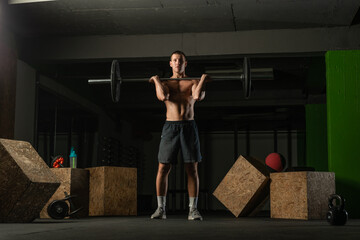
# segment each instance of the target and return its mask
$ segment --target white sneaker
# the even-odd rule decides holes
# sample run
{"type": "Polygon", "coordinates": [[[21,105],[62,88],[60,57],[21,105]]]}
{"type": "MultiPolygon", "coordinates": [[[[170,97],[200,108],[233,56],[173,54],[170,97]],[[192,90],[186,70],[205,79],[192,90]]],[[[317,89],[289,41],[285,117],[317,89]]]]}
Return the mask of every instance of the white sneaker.
{"type": "Polygon", "coordinates": [[[158,207],[154,213],[154,214],[151,215],[151,219],[166,219],[166,214],[165,210],[161,207],[158,207]]]}
{"type": "Polygon", "coordinates": [[[188,220],[198,220],[202,221],[203,219],[201,215],[197,209],[192,209],[189,211],[188,220]]]}

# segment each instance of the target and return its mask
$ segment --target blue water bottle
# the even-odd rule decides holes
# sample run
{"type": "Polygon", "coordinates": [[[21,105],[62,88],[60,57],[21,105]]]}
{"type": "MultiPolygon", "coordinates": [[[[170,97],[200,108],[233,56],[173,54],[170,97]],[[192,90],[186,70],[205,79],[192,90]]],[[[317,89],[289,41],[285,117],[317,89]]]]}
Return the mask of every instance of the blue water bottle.
{"type": "Polygon", "coordinates": [[[71,147],[71,152],[69,157],[70,161],[70,168],[77,168],[77,156],[75,152],[74,147],[71,147]]]}

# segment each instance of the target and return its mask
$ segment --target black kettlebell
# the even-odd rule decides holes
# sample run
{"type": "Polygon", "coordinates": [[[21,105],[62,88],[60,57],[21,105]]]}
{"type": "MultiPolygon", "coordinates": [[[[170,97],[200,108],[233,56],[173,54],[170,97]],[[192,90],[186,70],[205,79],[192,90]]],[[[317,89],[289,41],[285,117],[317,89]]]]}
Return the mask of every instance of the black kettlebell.
{"type": "Polygon", "coordinates": [[[327,213],[327,221],[332,225],[343,225],[347,222],[348,218],[348,214],[346,210],[344,209],[345,205],[345,199],[341,197],[342,196],[335,194],[333,194],[329,196],[328,202],[329,210],[327,213]],[[336,203],[338,201],[339,203],[335,205],[333,203],[334,199],[336,203]]]}

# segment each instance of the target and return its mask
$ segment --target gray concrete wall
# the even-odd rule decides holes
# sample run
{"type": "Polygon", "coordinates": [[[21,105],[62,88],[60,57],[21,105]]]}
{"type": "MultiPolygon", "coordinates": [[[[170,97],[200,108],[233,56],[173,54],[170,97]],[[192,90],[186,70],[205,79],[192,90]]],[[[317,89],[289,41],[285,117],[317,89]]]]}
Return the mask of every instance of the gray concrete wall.
{"type": "Polygon", "coordinates": [[[34,144],[34,140],[35,132],[34,134],[35,124],[35,118],[36,86],[36,70],[24,62],[19,60],[17,62],[16,96],[15,119],[14,138],[17,140],[21,140],[31,142],[29,143],[34,144]]]}
{"type": "Polygon", "coordinates": [[[7,29],[5,22],[6,17],[6,13],[4,9],[5,1],[0,1],[0,112],[0,137],[3,138],[14,139],[14,130],[15,112],[16,90],[16,73],[17,53],[14,39],[14,35],[7,29]]]}

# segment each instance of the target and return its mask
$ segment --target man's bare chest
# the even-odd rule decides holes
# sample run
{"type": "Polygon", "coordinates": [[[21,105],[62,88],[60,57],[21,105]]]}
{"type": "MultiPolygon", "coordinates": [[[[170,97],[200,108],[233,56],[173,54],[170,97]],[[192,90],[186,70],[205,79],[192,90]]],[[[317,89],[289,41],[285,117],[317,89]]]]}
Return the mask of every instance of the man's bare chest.
{"type": "Polygon", "coordinates": [[[173,80],[175,81],[169,81],[167,84],[170,94],[185,95],[190,95],[191,93],[192,86],[192,82],[190,81],[179,81],[173,80]]]}

